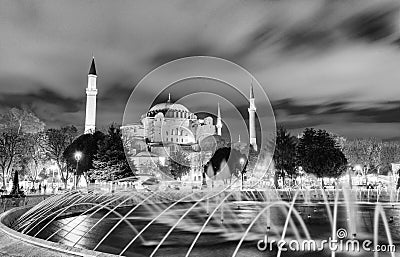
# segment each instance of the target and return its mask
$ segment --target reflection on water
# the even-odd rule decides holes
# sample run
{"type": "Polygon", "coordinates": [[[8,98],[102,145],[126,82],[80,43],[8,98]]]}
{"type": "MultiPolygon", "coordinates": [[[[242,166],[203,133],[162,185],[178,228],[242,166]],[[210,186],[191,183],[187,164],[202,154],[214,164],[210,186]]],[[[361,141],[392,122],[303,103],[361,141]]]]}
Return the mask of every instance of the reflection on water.
{"type": "MultiPolygon", "coordinates": [[[[201,234],[190,256],[231,256],[248,226],[254,218],[267,204],[253,201],[234,201],[225,203],[223,208],[215,213],[201,234]]],[[[107,210],[103,210],[91,215],[87,214],[60,218],[54,221],[36,236],[45,239],[57,232],[50,240],[72,246],[90,249],[94,249],[98,243],[121,218],[116,214],[110,214],[96,226],[93,226],[107,214],[107,210]]],[[[182,220],[170,234],[157,252],[155,256],[184,256],[208,217],[206,205],[200,205],[193,208],[182,220]]],[[[133,225],[133,229],[124,222],[118,225],[97,249],[99,251],[117,254],[151,221],[164,210],[157,205],[150,204],[140,206],[125,219],[133,225]]],[[[276,205],[270,209],[270,215],[262,215],[250,231],[240,249],[237,256],[276,256],[277,252],[276,247],[272,252],[266,251],[262,252],[257,249],[257,242],[265,236],[268,218],[272,228],[269,232],[269,239],[279,240],[287,217],[288,208],[283,205],[276,205]]],[[[176,205],[156,220],[144,231],[139,240],[135,241],[123,255],[129,256],[149,256],[168,231],[189,208],[193,206],[193,203],[182,203],[176,205]]],[[[327,240],[332,234],[328,213],[324,204],[303,204],[295,204],[295,209],[305,223],[312,239],[317,240],[327,240]]],[[[345,204],[338,204],[337,228],[348,228],[350,223],[356,227],[358,240],[373,239],[373,230],[375,205],[363,204],[356,209],[356,219],[349,221],[345,204]]],[[[394,222],[389,225],[394,244],[400,244],[400,232],[399,209],[390,206],[385,208],[386,216],[394,218],[394,222]]],[[[286,234],[286,240],[293,239],[306,239],[305,234],[298,219],[292,215],[286,234]]],[[[328,248],[321,252],[283,252],[281,256],[332,256],[328,248]]],[[[380,243],[388,244],[382,221],[380,221],[378,234],[380,243]]],[[[118,209],[118,214],[125,215],[133,206],[126,206],[118,209]]],[[[340,252],[335,256],[354,256],[355,253],[340,252]]],[[[42,223],[28,234],[33,235],[41,229],[42,223]]],[[[362,252],[355,255],[362,256],[373,256],[373,253],[362,252]]],[[[210,202],[208,208],[212,210],[216,207],[216,202],[210,202]]],[[[390,253],[381,254],[378,256],[390,256],[390,253]]],[[[330,207],[333,214],[333,204],[330,207]]]]}

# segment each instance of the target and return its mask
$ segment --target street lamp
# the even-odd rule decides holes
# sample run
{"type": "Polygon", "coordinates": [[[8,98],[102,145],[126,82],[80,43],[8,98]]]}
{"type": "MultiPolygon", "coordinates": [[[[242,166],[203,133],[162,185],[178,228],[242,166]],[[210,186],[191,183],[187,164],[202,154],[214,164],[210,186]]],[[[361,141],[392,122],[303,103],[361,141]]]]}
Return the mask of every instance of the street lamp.
{"type": "Polygon", "coordinates": [[[54,164],[50,166],[50,168],[52,172],[52,186],[53,194],[55,190],[54,189],[54,183],[55,183],[54,179],[54,175],[55,171],[57,168],[58,167],[54,164]]]}
{"type": "Polygon", "coordinates": [[[364,174],[364,176],[365,180],[364,178],[365,184],[366,185],[368,185],[368,181],[367,172],[369,168],[369,165],[364,164],[364,170],[363,168],[364,174]]]}
{"type": "Polygon", "coordinates": [[[352,189],[352,177],[354,169],[355,168],[351,166],[353,165],[349,163],[347,166],[347,168],[348,180],[350,189],[352,189]]]}
{"type": "Polygon", "coordinates": [[[303,180],[304,172],[302,167],[300,166],[298,167],[300,178],[300,188],[303,189],[303,180]]]}
{"type": "Polygon", "coordinates": [[[76,167],[74,179],[75,180],[74,183],[74,189],[78,188],[77,187],[77,179],[78,169],[79,161],[81,160],[82,156],[82,152],[78,151],[76,153],[75,151],[74,157],[76,161],[76,167]]]}
{"type": "MultiPolygon", "coordinates": [[[[354,171],[354,173],[357,177],[357,184],[360,185],[360,170],[362,174],[362,166],[358,164],[354,166],[352,170],[354,171]]],[[[362,180],[361,183],[362,185],[362,180]]]]}
{"type": "Polygon", "coordinates": [[[241,170],[241,190],[243,190],[243,185],[244,179],[243,174],[244,176],[243,170],[245,161],[244,158],[240,158],[239,162],[240,160],[241,170]]]}

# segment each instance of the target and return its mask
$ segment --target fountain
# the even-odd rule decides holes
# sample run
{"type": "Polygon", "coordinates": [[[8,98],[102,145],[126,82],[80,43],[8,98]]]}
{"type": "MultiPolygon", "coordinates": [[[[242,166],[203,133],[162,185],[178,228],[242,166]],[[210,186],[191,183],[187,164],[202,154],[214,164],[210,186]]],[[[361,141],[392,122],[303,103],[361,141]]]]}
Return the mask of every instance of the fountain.
{"type": "MultiPolygon", "coordinates": [[[[51,197],[31,208],[13,222],[12,228],[21,233],[49,241],[85,249],[127,256],[192,256],[217,254],[221,256],[263,256],[263,251],[270,251],[271,256],[298,256],[309,251],[287,251],[276,242],[296,241],[299,246],[314,240],[318,245],[329,237],[333,240],[358,240],[362,242],[370,240],[375,248],[380,245],[397,246],[400,242],[400,236],[396,232],[399,227],[398,221],[399,209],[396,193],[385,195],[381,194],[377,202],[361,196],[358,189],[340,188],[327,192],[322,189],[311,190],[299,189],[292,192],[284,190],[251,188],[241,191],[233,190],[235,182],[221,189],[210,189],[193,192],[157,191],[153,192],[123,191],[111,193],[86,193],[82,191],[72,191],[65,194],[51,197]],[[338,233],[339,229],[347,232],[345,237],[338,233]]],[[[317,256],[352,256],[357,253],[330,249],[328,246],[323,246],[317,256]]],[[[360,249],[362,256],[377,256],[378,252],[368,251],[360,249]]],[[[378,256],[396,256],[397,252],[381,252],[378,256]]]]}
{"type": "Polygon", "coordinates": [[[254,169],[249,176],[250,180],[243,184],[243,163],[239,172],[228,158],[222,160],[218,166],[209,161],[204,171],[209,177],[201,182],[204,187],[200,190],[187,189],[182,185],[177,189],[166,186],[169,181],[163,181],[152,190],[147,189],[117,188],[111,190],[93,189],[75,190],[51,197],[34,206],[24,207],[20,214],[8,224],[15,232],[41,240],[41,244],[54,243],[67,246],[71,249],[82,249],[122,256],[308,256],[378,256],[378,252],[362,247],[356,251],[343,248],[348,244],[371,242],[368,247],[376,249],[382,245],[391,251],[379,252],[379,256],[395,256],[400,253],[392,248],[400,244],[399,203],[399,193],[392,184],[387,192],[377,189],[350,188],[345,184],[337,186],[333,189],[314,188],[310,189],[300,188],[278,189],[268,185],[271,177],[269,173],[271,157],[258,159],[254,169]],[[341,242],[337,249],[326,242],[341,242]],[[219,172],[215,171],[213,167],[219,167],[219,172]]]}

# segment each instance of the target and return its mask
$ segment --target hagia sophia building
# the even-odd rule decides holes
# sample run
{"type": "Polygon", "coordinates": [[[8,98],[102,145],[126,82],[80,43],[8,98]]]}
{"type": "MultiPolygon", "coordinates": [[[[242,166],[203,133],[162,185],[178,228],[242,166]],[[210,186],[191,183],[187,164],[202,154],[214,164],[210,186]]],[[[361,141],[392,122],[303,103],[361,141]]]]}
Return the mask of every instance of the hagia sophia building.
{"type": "MultiPolygon", "coordinates": [[[[124,139],[125,151],[130,162],[134,164],[137,169],[137,175],[151,175],[158,165],[168,165],[169,157],[173,151],[183,151],[186,155],[190,162],[191,170],[186,176],[182,177],[182,181],[200,182],[202,180],[203,164],[202,159],[211,157],[214,152],[210,149],[206,149],[202,146],[206,142],[211,140],[224,141],[221,137],[223,124],[219,104],[216,106],[217,112],[216,123],[211,116],[200,119],[186,107],[181,104],[173,103],[170,94],[166,102],[155,104],[147,113],[143,114],[137,123],[127,124],[121,127],[124,139]]],[[[88,76],[88,86],[86,90],[87,99],[86,104],[85,133],[93,133],[95,130],[96,112],[97,80],[97,73],[95,63],[95,59],[93,57],[88,76]]],[[[254,95],[252,85],[250,86],[250,105],[248,109],[249,115],[249,132],[250,144],[257,151],[255,127],[255,116],[256,108],[254,102],[254,95]]]]}

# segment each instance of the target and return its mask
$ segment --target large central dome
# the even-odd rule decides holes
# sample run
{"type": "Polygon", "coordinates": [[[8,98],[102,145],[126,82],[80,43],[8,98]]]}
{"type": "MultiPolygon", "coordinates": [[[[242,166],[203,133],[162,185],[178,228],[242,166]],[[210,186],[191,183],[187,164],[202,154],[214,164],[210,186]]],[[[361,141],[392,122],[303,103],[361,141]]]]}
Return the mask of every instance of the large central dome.
{"type": "Polygon", "coordinates": [[[190,111],[184,106],[180,104],[170,103],[171,102],[167,102],[165,103],[161,103],[157,104],[150,109],[147,113],[148,118],[149,117],[152,117],[156,115],[157,113],[161,112],[165,115],[168,112],[178,112],[189,113],[190,115],[190,111]]]}

